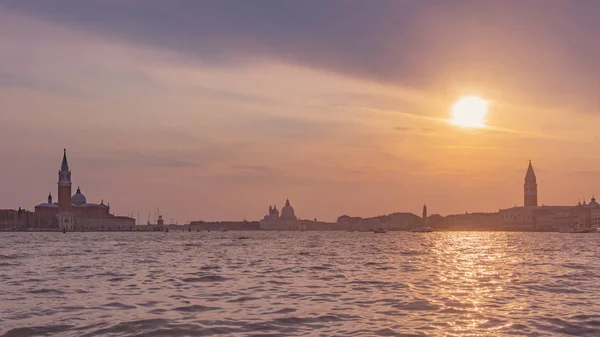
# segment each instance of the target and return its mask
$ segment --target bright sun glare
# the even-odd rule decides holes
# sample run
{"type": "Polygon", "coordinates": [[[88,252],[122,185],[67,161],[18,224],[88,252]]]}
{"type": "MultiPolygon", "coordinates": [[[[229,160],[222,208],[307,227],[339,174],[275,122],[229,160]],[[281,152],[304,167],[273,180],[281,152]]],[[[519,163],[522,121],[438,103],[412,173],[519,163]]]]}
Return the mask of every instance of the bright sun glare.
{"type": "Polygon", "coordinates": [[[485,118],[487,113],[488,103],[487,101],[475,96],[465,96],[456,101],[452,107],[451,123],[458,126],[472,128],[480,128],[485,127],[485,118]]]}

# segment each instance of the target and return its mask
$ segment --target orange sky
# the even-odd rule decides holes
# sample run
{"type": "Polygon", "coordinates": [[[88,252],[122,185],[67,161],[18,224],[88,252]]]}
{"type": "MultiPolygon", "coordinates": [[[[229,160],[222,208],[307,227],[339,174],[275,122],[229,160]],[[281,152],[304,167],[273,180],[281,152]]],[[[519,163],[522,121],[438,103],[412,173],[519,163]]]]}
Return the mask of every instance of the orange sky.
{"type": "MultiPolygon", "coordinates": [[[[217,66],[179,54],[176,50],[132,43],[17,12],[0,10],[0,153],[3,168],[0,183],[0,208],[32,207],[44,201],[49,191],[55,194],[62,149],[67,148],[75,187],[79,185],[90,202],[108,201],[118,215],[141,213],[142,221],[159,206],[165,218],[185,222],[192,220],[258,220],[272,203],[281,207],[289,196],[299,218],[334,220],[341,214],[369,216],[400,211],[419,213],[424,202],[432,213],[443,214],[494,210],[522,203],[522,183],[529,158],[537,172],[540,204],[571,204],[600,190],[598,175],[598,114],[590,111],[583,91],[581,101],[576,100],[581,83],[573,79],[573,91],[562,100],[550,94],[546,102],[540,92],[527,91],[528,86],[510,82],[507,77],[499,78],[484,64],[452,64],[424,84],[385,81],[279,58],[259,57],[250,61],[217,66]],[[463,129],[447,123],[452,103],[461,95],[478,95],[490,101],[487,129],[463,129]]],[[[552,50],[555,64],[565,64],[559,49],[552,50]]],[[[451,44],[459,50],[460,39],[451,44]]],[[[453,38],[437,34],[435,39],[453,38]]],[[[551,42],[540,41],[539,48],[551,42]]]]}

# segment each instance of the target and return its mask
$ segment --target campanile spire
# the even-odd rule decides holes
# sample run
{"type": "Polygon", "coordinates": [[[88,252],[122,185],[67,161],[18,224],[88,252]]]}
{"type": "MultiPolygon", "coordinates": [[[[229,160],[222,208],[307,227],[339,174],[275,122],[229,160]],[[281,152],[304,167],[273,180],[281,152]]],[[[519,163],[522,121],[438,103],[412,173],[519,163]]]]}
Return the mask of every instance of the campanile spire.
{"type": "Polygon", "coordinates": [[[69,169],[66,152],[66,149],[64,149],[63,157],[61,167],[58,173],[59,177],[58,184],[58,204],[60,212],[69,212],[71,209],[71,172],[69,169]]]}
{"type": "Polygon", "coordinates": [[[66,149],[64,149],[63,157],[61,167],[61,171],[69,171],[68,163],[66,153],[66,149]]]}
{"type": "Polygon", "coordinates": [[[525,178],[524,189],[524,206],[538,206],[537,199],[537,181],[534,170],[530,159],[529,164],[525,178]]]}

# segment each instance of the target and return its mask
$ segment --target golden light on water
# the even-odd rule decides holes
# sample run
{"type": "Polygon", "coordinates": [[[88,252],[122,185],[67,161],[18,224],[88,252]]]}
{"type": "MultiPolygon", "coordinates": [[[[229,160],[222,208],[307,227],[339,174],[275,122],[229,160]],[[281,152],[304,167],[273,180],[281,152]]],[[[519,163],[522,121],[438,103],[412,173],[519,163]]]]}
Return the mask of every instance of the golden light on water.
{"type": "Polygon", "coordinates": [[[482,99],[476,96],[465,96],[456,101],[452,107],[451,112],[451,123],[458,126],[470,128],[480,128],[485,127],[485,120],[488,109],[488,101],[482,99]]]}

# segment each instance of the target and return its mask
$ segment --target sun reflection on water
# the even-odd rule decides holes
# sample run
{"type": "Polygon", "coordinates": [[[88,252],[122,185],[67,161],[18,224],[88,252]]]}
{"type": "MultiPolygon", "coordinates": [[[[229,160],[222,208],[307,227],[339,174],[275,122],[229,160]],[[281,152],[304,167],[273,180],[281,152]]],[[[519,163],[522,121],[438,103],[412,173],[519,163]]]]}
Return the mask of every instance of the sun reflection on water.
{"type": "MultiPolygon", "coordinates": [[[[503,293],[505,288],[510,282],[513,276],[509,266],[520,262],[517,258],[506,253],[511,249],[508,243],[506,235],[500,233],[492,236],[488,233],[447,233],[444,240],[434,241],[434,250],[436,263],[439,267],[437,279],[437,289],[441,304],[441,311],[452,315],[447,322],[453,332],[451,336],[465,336],[478,335],[472,333],[475,329],[494,330],[499,330],[511,324],[490,321],[489,317],[493,317],[493,311],[497,310],[494,303],[499,303],[498,295],[503,293]]],[[[513,301],[510,306],[504,306],[504,310],[511,310],[518,302],[513,301]]]]}

